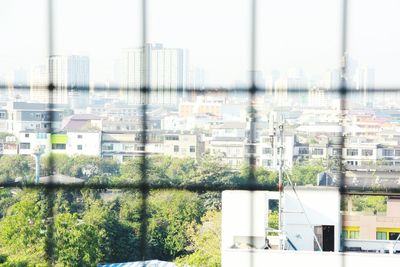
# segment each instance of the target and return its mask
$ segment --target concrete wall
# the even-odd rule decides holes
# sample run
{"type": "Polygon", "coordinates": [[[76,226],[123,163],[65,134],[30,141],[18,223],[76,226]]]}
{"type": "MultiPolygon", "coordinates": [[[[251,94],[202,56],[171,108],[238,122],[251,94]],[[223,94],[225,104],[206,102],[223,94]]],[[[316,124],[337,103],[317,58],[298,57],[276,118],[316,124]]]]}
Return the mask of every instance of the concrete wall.
{"type": "Polygon", "coordinates": [[[338,188],[326,187],[299,187],[296,189],[299,198],[306,212],[304,213],[294,192],[291,188],[286,187],[284,191],[283,214],[283,231],[296,247],[299,250],[305,250],[314,251],[314,226],[327,225],[332,225],[336,228],[334,229],[335,239],[335,251],[339,251],[340,247],[341,222],[340,217],[340,196],[338,188]],[[307,220],[307,216],[310,221],[310,225],[307,220]]]}
{"type": "Polygon", "coordinates": [[[66,147],[66,151],[68,155],[78,155],[99,156],[101,153],[101,132],[68,132],[68,142],[66,147]],[[82,146],[81,150],[78,149],[78,145],[82,146]]]}
{"type": "Polygon", "coordinates": [[[259,191],[255,192],[235,190],[236,191],[222,191],[222,233],[221,237],[222,241],[222,248],[227,249],[234,245],[236,241],[244,241],[246,244],[246,236],[249,242],[249,237],[253,237],[253,240],[262,247],[265,242],[265,228],[267,224],[266,220],[267,218],[267,204],[268,200],[266,191],[259,191]]]}
{"type": "Polygon", "coordinates": [[[386,213],[388,217],[400,217],[400,199],[388,199],[387,206],[387,211],[386,213]]]}

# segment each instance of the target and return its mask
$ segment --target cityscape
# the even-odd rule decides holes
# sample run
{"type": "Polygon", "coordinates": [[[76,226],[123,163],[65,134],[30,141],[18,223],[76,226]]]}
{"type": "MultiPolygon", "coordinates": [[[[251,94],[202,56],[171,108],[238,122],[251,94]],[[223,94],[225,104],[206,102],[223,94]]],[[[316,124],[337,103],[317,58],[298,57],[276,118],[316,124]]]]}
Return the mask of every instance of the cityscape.
{"type": "MultiPolygon", "coordinates": [[[[33,19],[29,25],[30,14],[18,24],[13,16],[4,13],[0,25],[9,23],[12,30],[0,28],[6,41],[0,55],[0,266],[63,266],[212,267],[284,265],[369,266],[400,264],[400,97],[393,65],[398,55],[395,37],[392,48],[369,37],[372,33],[384,36],[389,32],[372,27],[364,36],[355,33],[361,23],[376,6],[370,3],[365,4],[364,14],[351,17],[349,27],[343,18],[343,29],[338,30],[338,13],[347,16],[347,7],[364,7],[359,3],[327,3],[327,7],[305,0],[303,4],[288,0],[292,6],[290,10],[282,3],[271,4],[271,11],[260,1],[233,1],[228,11],[224,0],[210,8],[211,3],[194,1],[178,4],[183,11],[159,0],[122,2],[115,7],[106,1],[79,3],[49,0],[48,22],[33,19]],[[46,53],[33,52],[44,47],[32,38],[31,43],[20,38],[18,31],[27,32],[47,22],[50,26],[46,53]],[[343,32],[342,48],[335,42],[343,32]],[[361,45],[363,38],[372,39],[370,44],[361,45]],[[142,30],[142,42],[135,40],[142,30]],[[127,18],[136,22],[128,27],[127,18]],[[130,7],[135,15],[128,16],[130,7]]],[[[6,13],[20,9],[9,0],[3,7],[6,13]]],[[[26,8],[37,11],[48,4],[26,4],[26,8]]],[[[387,9],[395,10],[396,3],[382,5],[387,9]]],[[[386,20],[396,15],[389,11],[386,20]]]]}

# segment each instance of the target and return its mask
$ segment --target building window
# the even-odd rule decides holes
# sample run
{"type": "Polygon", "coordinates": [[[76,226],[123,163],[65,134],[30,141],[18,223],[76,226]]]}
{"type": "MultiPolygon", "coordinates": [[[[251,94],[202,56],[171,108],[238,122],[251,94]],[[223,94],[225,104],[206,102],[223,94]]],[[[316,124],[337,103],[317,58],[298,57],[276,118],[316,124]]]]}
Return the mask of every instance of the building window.
{"type": "Polygon", "coordinates": [[[359,231],[355,231],[351,230],[352,231],[346,230],[345,230],[341,233],[343,234],[343,238],[346,239],[359,239],[359,231]]]}
{"type": "Polygon", "coordinates": [[[113,144],[103,144],[103,150],[114,150],[113,144]]]}
{"type": "Polygon", "coordinates": [[[347,149],[347,156],[358,156],[358,149],[347,149]]]}
{"type": "Polygon", "coordinates": [[[398,156],[400,156],[400,150],[395,150],[395,154],[396,158],[398,156]]]}
{"type": "Polygon", "coordinates": [[[165,138],[165,140],[174,140],[175,141],[179,140],[179,136],[177,135],[166,135],[165,138]]]}
{"type": "Polygon", "coordinates": [[[266,159],[262,160],[262,165],[266,167],[271,167],[272,163],[272,161],[270,160],[264,160],[266,159]]]}
{"type": "Polygon", "coordinates": [[[349,239],[359,239],[359,231],[349,231],[349,239]]]}
{"type": "Polygon", "coordinates": [[[29,138],[29,133],[25,133],[25,138],[29,138]]]}
{"type": "Polygon", "coordinates": [[[386,157],[390,157],[394,156],[394,150],[390,149],[384,149],[383,152],[383,156],[386,157]]]}
{"type": "Polygon", "coordinates": [[[190,146],[190,152],[193,153],[196,151],[195,146],[190,146]]]}
{"type": "Polygon", "coordinates": [[[389,240],[397,240],[400,234],[399,232],[389,232],[389,240]]]}
{"type": "Polygon", "coordinates": [[[361,153],[363,157],[364,156],[372,156],[373,154],[373,150],[371,149],[362,149],[361,153]]]}
{"type": "Polygon", "coordinates": [[[332,150],[332,154],[335,156],[337,156],[341,154],[342,152],[343,151],[339,148],[335,148],[332,150]]]}
{"type": "Polygon", "coordinates": [[[82,145],[77,145],[77,150],[82,150],[82,145]]]}
{"type": "Polygon", "coordinates": [[[271,148],[263,148],[262,151],[263,154],[271,154],[271,148]]]}
{"type": "Polygon", "coordinates": [[[254,145],[251,145],[247,146],[247,153],[256,153],[256,147],[254,145]]]}
{"type": "Polygon", "coordinates": [[[65,150],[66,148],[66,144],[52,144],[52,149],[57,150],[65,150]]]}
{"type": "Polygon", "coordinates": [[[45,133],[37,133],[36,136],[37,139],[46,139],[47,138],[47,134],[45,133]]]}
{"type": "Polygon", "coordinates": [[[179,152],[179,146],[178,145],[174,145],[174,152],[179,152]]]}
{"type": "Polygon", "coordinates": [[[20,149],[30,149],[30,143],[20,143],[20,149]]]}
{"type": "Polygon", "coordinates": [[[387,233],[385,232],[376,232],[376,240],[387,240],[387,233]]]}
{"type": "Polygon", "coordinates": [[[80,134],[78,135],[77,136],[78,139],[82,139],[82,135],[80,134]]]}
{"type": "Polygon", "coordinates": [[[135,149],[135,145],[133,144],[124,144],[122,149],[124,150],[122,151],[134,151],[135,149]]]}
{"type": "Polygon", "coordinates": [[[6,119],[6,113],[4,112],[0,112],[0,119],[6,119]]]}
{"type": "Polygon", "coordinates": [[[359,227],[351,226],[349,227],[344,227],[342,234],[344,239],[359,239],[360,228],[359,227]]]}
{"type": "Polygon", "coordinates": [[[299,154],[301,155],[305,155],[309,153],[309,152],[308,148],[302,147],[300,148],[299,149],[299,154]]]}
{"type": "Polygon", "coordinates": [[[323,149],[319,148],[314,148],[312,152],[313,155],[323,155],[323,149]]]}
{"type": "Polygon", "coordinates": [[[395,240],[399,237],[400,233],[400,228],[377,228],[376,231],[376,236],[377,240],[395,240]]]}

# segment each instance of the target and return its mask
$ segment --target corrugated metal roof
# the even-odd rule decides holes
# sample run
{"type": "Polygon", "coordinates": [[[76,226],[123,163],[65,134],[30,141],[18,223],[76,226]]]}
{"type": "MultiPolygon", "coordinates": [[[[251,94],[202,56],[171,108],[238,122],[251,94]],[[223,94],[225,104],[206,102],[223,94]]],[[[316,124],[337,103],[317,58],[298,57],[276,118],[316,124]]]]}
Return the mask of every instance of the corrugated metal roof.
{"type": "Polygon", "coordinates": [[[150,260],[148,261],[142,261],[132,262],[120,263],[116,263],[108,264],[98,265],[98,267],[176,267],[176,265],[171,262],[168,262],[156,260],[150,260]]]}

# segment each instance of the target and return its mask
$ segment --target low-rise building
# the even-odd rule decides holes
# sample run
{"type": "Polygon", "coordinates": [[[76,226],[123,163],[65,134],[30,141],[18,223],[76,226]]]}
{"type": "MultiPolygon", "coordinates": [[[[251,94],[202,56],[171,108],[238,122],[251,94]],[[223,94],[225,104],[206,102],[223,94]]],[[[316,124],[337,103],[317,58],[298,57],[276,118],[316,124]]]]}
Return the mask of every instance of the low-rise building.
{"type": "Polygon", "coordinates": [[[19,150],[17,139],[15,136],[11,135],[7,136],[5,136],[1,138],[0,139],[0,155],[14,155],[18,154],[19,150]]]}
{"type": "Polygon", "coordinates": [[[241,137],[215,137],[209,141],[208,146],[206,147],[206,151],[212,155],[220,156],[222,161],[234,169],[239,169],[242,165],[246,163],[245,160],[245,138],[241,137]]]}
{"type": "Polygon", "coordinates": [[[50,128],[55,129],[60,129],[62,126],[62,120],[69,114],[69,110],[67,105],[58,105],[54,104],[50,110],[49,104],[43,103],[14,102],[13,102],[9,102],[7,106],[7,132],[17,134],[22,131],[31,130],[50,131],[50,128]]]}
{"type": "Polygon", "coordinates": [[[163,150],[163,154],[168,156],[177,157],[181,158],[188,157],[199,160],[204,151],[204,144],[201,140],[200,135],[192,132],[176,132],[178,133],[170,132],[166,132],[164,135],[163,150]]]}
{"type": "Polygon", "coordinates": [[[387,201],[387,207],[386,212],[358,212],[352,211],[351,199],[347,200],[349,201],[348,210],[343,215],[343,237],[346,239],[378,240],[396,240],[400,234],[400,198],[393,197],[389,197],[387,201]]]}

